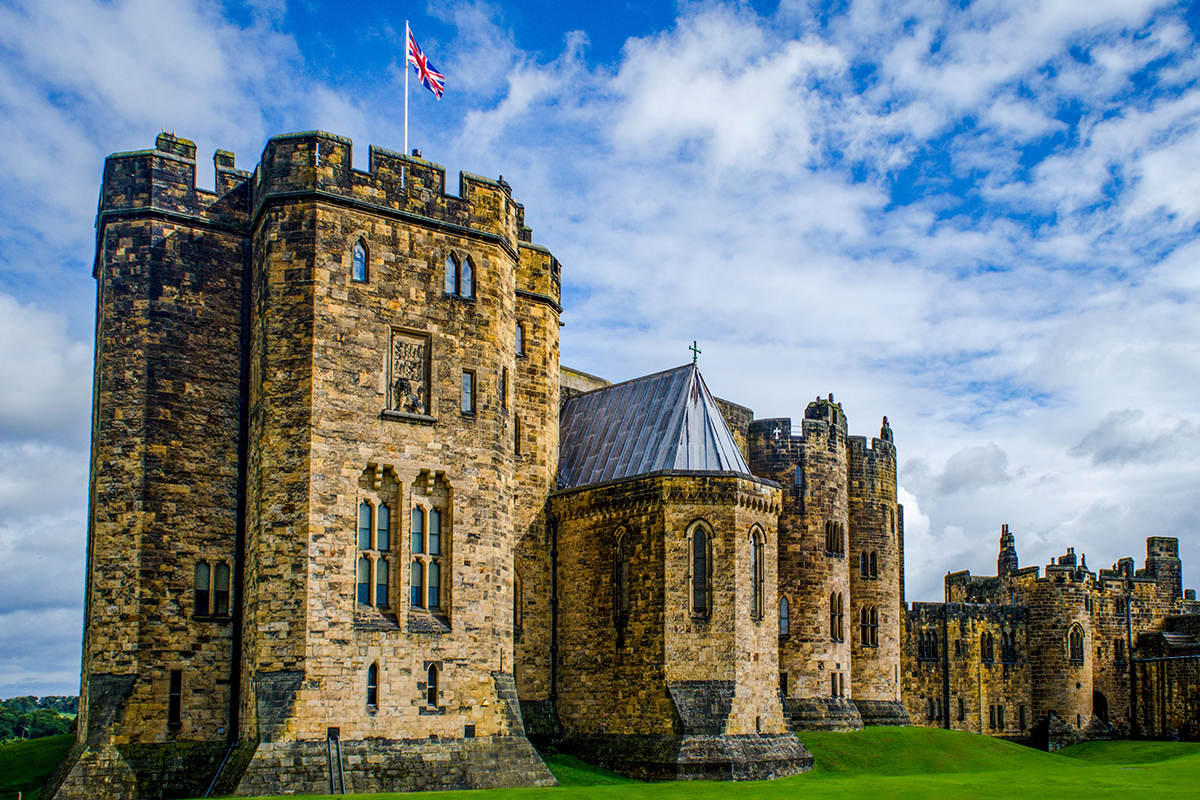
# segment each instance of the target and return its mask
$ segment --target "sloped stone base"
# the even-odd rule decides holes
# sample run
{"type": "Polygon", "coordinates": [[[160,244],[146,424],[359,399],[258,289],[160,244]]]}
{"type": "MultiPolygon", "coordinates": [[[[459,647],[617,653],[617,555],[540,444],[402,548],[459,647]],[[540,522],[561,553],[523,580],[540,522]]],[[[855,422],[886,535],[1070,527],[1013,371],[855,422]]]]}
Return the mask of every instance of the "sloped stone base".
{"type": "Polygon", "coordinates": [[[806,730],[827,731],[846,731],[861,730],[864,725],[860,712],[852,701],[842,698],[790,698],[784,698],[784,713],[792,730],[798,732],[806,730]]]}
{"type": "Polygon", "coordinates": [[[240,796],[295,794],[361,793],[504,788],[531,786],[557,786],[556,781],[525,737],[498,736],[469,739],[401,740],[342,740],[340,771],[326,741],[259,743],[233,794],[240,796]]]}
{"type": "Polygon", "coordinates": [[[64,766],[64,775],[52,777],[42,795],[57,800],[169,800],[204,796],[229,748],[223,743],[179,742],[180,743],[104,745],[96,747],[78,747],[68,755],[69,767],[64,766]]]}
{"type": "Polygon", "coordinates": [[[622,735],[595,735],[573,738],[560,745],[560,749],[616,772],[641,780],[654,781],[687,780],[767,780],[803,772],[812,768],[813,756],[793,734],[754,734],[748,735],[674,735],[648,736],[622,735]]]}
{"type": "Polygon", "coordinates": [[[853,704],[858,711],[864,726],[910,726],[911,722],[906,709],[901,701],[888,701],[854,700],[853,704]]]}

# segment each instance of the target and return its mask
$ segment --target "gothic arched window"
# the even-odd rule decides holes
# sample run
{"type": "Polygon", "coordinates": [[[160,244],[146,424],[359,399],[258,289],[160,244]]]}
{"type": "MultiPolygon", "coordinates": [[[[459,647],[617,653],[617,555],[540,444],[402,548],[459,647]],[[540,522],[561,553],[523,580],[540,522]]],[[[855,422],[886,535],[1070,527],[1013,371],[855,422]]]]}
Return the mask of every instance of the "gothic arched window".
{"type": "Polygon", "coordinates": [[[1077,623],[1071,627],[1068,637],[1069,658],[1072,664],[1082,664],[1084,661],[1084,635],[1082,627],[1077,623]]]}
{"type": "Polygon", "coordinates": [[[366,697],[368,707],[375,709],[378,705],[378,675],[379,669],[377,663],[373,663],[368,667],[367,676],[367,686],[366,697]]]}
{"type": "Polygon", "coordinates": [[[689,545],[691,608],[693,614],[707,616],[711,611],[711,596],[712,552],[711,536],[704,523],[696,522],[691,528],[689,545]]]}
{"type": "Polygon", "coordinates": [[[475,295],[474,271],[471,259],[469,257],[464,259],[461,266],[460,285],[460,292],[461,296],[472,299],[475,295]]]}
{"type": "Polygon", "coordinates": [[[439,683],[439,673],[437,665],[431,664],[428,668],[427,672],[426,689],[426,702],[428,706],[433,707],[438,706],[439,683]]]}
{"type": "Polygon", "coordinates": [[[359,282],[363,282],[368,281],[367,252],[364,244],[360,238],[354,245],[352,251],[352,280],[359,282]]]}
{"type": "Polygon", "coordinates": [[[459,280],[459,266],[455,255],[452,253],[447,256],[445,261],[444,284],[444,292],[447,294],[458,294],[459,280]]]}
{"type": "Polygon", "coordinates": [[[614,553],[614,620],[618,625],[622,625],[627,621],[630,610],[630,545],[628,537],[624,530],[619,530],[616,537],[614,553]]]}
{"type": "Polygon", "coordinates": [[[751,615],[752,619],[761,619],[765,603],[764,586],[765,582],[764,577],[765,568],[764,557],[764,539],[761,531],[756,527],[751,533],[750,537],[751,551],[751,585],[750,589],[751,615]]]}
{"type": "Polygon", "coordinates": [[[878,560],[876,551],[872,551],[869,556],[869,572],[872,579],[878,578],[878,560]]]}
{"type": "Polygon", "coordinates": [[[790,609],[787,597],[781,597],[779,604],[779,636],[786,636],[790,635],[790,609]]]}

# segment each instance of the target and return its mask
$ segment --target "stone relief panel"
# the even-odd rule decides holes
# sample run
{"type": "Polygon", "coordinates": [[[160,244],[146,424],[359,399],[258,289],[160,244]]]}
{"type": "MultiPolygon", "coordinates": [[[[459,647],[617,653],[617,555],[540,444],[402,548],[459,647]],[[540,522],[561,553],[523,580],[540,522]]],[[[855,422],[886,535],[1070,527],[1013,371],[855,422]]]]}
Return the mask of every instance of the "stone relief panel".
{"type": "Polygon", "coordinates": [[[394,328],[392,334],[389,360],[388,397],[388,410],[402,413],[426,416],[431,415],[430,384],[430,340],[428,335],[394,328]]]}

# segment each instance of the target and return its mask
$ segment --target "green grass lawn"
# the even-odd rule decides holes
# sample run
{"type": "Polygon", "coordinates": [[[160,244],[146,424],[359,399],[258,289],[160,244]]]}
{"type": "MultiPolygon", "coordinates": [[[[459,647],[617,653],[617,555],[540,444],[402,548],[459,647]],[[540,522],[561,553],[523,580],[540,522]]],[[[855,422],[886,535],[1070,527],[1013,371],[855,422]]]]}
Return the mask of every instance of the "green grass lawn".
{"type": "Polygon", "coordinates": [[[37,794],[45,780],[64,757],[75,741],[75,735],[68,734],[0,745],[0,800],[15,800],[18,792],[22,793],[23,800],[36,800],[37,794]]]}
{"type": "MultiPolygon", "coordinates": [[[[552,789],[518,789],[443,793],[350,795],[365,800],[409,797],[451,800],[566,800],[593,798],[617,800],[795,800],[917,798],[978,798],[982,799],[1073,798],[1192,798],[1200,796],[1200,744],[1153,742],[1092,742],[1050,754],[978,735],[925,728],[873,728],[854,733],[806,733],[801,737],[815,756],[815,768],[808,773],[770,782],[689,782],[650,784],[634,782],[566,755],[551,755],[546,762],[562,785],[552,789]]],[[[0,800],[14,799],[16,790],[35,791],[71,745],[72,737],[65,736],[0,747],[0,800]]]]}

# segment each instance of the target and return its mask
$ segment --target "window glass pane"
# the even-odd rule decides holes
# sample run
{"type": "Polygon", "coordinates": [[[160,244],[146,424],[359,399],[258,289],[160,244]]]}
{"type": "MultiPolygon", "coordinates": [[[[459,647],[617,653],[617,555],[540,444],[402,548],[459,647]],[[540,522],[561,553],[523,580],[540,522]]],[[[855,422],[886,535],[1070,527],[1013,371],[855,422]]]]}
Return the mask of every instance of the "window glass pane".
{"type": "Polygon", "coordinates": [[[354,280],[359,281],[367,281],[366,251],[361,241],[356,243],[353,249],[353,266],[352,275],[354,280]]]}
{"type": "Polygon", "coordinates": [[[414,554],[424,553],[424,532],[425,528],[424,517],[424,510],[419,507],[414,507],[412,515],[411,547],[414,554]]]}
{"type": "Polygon", "coordinates": [[[429,547],[428,552],[432,555],[441,555],[440,538],[441,530],[441,515],[439,510],[435,508],[430,510],[429,529],[429,547]]]}
{"type": "Polygon", "coordinates": [[[370,706],[378,706],[378,666],[373,664],[368,668],[367,683],[367,704],[370,706]]]}
{"type": "Polygon", "coordinates": [[[428,607],[431,609],[440,609],[440,565],[437,561],[429,563],[428,568],[429,575],[428,582],[428,607]]]}
{"type": "Polygon", "coordinates": [[[462,377],[461,406],[463,412],[473,412],[475,407],[474,404],[474,373],[464,371],[462,377]]]}
{"type": "Polygon", "coordinates": [[[371,508],[370,504],[364,501],[360,504],[358,514],[358,545],[359,549],[370,549],[371,508]]]}
{"type": "Polygon", "coordinates": [[[458,285],[458,267],[452,255],[447,257],[445,264],[444,292],[451,294],[456,294],[458,285]]]}
{"type": "Polygon", "coordinates": [[[377,549],[381,551],[385,551],[390,549],[390,509],[387,504],[382,504],[378,509],[376,538],[377,549]]]}
{"type": "Polygon", "coordinates": [[[438,697],[438,671],[436,665],[431,665],[427,672],[427,704],[430,706],[436,706],[438,697]]]}
{"type": "Polygon", "coordinates": [[[524,355],[525,351],[524,346],[524,330],[522,325],[518,323],[515,330],[515,351],[517,355],[524,355]]]}
{"type": "Polygon", "coordinates": [[[376,606],[388,606],[389,563],[386,558],[380,558],[376,564],[376,606]]]}
{"type": "Polygon", "coordinates": [[[210,566],[205,562],[198,562],[196,565],[194,613],[198,615],[206,615],[210,613],[210,595],[209,591],[210,585],[210,566]]]}
{"type": "Polygon", "coordinates": [[[461,295],[465,297],[474,297],[473,268],[472,261],[468,258],[463,261],[461,268],[461,279],[460,283],[461,289],[461,295]]]}
{"type": "Polygon", "coordinates": [[[217,563],[213,569],[214,585],[213,608],[214,614],[224,615],[229,613],[230,597],[230,569],[228,565],[223,563],[217,563]]]}
{"type": "Polygon", "coordinates": [[[787,597],[780,598],[780,614],[779,627],[781,635],[787,635],[791,632],[789,631],[790,621],[789,615],[790,611],[787,597]]]}
{"type": "Polygon", "coordinates": [[[360,557],[357,566],[357,602],[363,604],[370,604],[370,560],[364,557],[360,557]]]}
{"type": "Polygon", "coordinates": [[[696,528],[693,537],[693,610],[699,612],[707,611],[707,538],[705,533],[702,529],[696,528]]]}
{"type": "Polygon", "coordinates": [[[415,607],[423,607],[423,593],[424,589],[423,570],[423,563],[415,559],[411,564],[410,599],[410,604],[415,607]]]}

